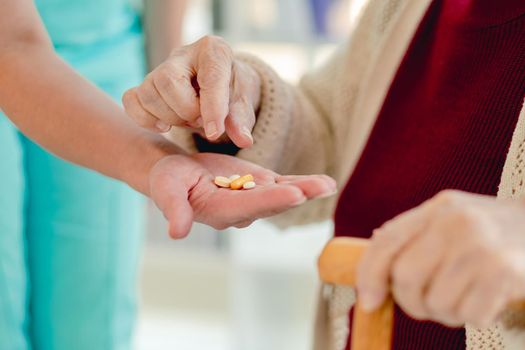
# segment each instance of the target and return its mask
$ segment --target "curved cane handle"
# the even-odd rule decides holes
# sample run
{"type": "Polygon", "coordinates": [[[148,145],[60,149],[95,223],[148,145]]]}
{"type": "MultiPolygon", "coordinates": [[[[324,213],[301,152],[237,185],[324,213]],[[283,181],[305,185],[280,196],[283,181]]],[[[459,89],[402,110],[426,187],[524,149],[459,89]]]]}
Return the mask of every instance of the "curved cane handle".
{"type": "MultiPolygon", "coordinates": [[[[356,271],[359,262],[368,245],[368,241],[364,239],[350,238],[334,238],[325,247],[318,261],[319,274],[322,281],[330,284],[343,285],[355,287],[356,281],[356,271]]],[[[352,350],[391,350],[392,335],[394,311],[394,305],[393,300],[389,297],[380,308],[372,312],[367,312],[362,309],[358,297],[354,310],[354,314],[352,324],[352,350]]]]}

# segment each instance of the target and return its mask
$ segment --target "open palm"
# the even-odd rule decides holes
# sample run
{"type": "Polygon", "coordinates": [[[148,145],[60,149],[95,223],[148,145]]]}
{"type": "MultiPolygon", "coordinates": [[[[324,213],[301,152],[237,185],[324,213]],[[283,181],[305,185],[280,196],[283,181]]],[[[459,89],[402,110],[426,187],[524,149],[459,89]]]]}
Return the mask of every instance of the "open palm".
{"type": "Polygon", "coordinates": [[[190,156],[175,155],[164,158],[155,165],[150,175],[150,195],[169,222],[170,234],[173,238],[184,238],[189,232],[193,221],[204,223],[218,229],[222,229],[233,226],[238,227],[245,227],[257,219],[278,214],[301,204],[310,199],[327,196],[335,193],[336,189],[335,181],[326,175],[294,176],[283,176],[254,164],[231,156],[207,153],[202,153],[190,156]],[[249,190],[234,190],[216,187],[213,181],[215,176],[229,176],[233,174],[252,174],[257,184],[256,188],[249,190]]]}

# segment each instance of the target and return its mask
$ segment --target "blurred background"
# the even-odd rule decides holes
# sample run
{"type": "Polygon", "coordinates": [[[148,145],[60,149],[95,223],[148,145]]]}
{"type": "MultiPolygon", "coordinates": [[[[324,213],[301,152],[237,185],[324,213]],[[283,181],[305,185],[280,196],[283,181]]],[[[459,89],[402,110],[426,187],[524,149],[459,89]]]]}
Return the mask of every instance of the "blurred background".
{"type": "MultiPolygon", "coordinates": [[[[316,225],[279,231],[267,223],[259,221],[247,229],[218,232],[206,226],[195,225],[187,240],[173,241],[168,238],[164,219],[151,203],[148,207],[147,233],[141,278],[141,311],[135,343],[138,350],[201,350],[205,349],[226,350],[308,349],[311,344],[318,285],[315,265],[317,257],[331,233],[331,224],[327,222],[316,225]]],[[[347,35],[363,0],[189,0],[189,7],[184,22],[183,36],[185,44],[211,33],[223,36],[236,49],[250,52],[264,59],[287,81],[297,82],[302,73],[321,63],[347,35]]]]}

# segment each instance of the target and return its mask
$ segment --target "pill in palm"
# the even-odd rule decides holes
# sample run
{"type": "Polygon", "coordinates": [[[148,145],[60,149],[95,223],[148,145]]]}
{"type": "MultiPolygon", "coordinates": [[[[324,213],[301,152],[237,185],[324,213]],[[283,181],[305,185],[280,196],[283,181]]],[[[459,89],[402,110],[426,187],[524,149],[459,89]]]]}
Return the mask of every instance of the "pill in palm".
{"type": "Polygon", "coordinates": [[[242,176],[235,180],[230,183],[230,188],[236,190],[241,189],[246,182],[254,181],[254,179],[252,175],[251,174],[247,174],[247,175],[242,176]]]}
{"type": "Polygon", "coordinates": [[[214,183],[218,186],[224,188],[229,188],[231,183],[231,181],[229,178],[222,176],[217,176],[216,178],[215,176],[214,183]]]}
{"type": "Polygon", "coordinates": [[[249,181],[244,183],[242,188],[245,189],[251,189],[255,187],[256,185],[254,181],[249,181]]]}
{"type": "Polygon", "coordinates": [[[235,175],[231,175],[229,178],[230,181],[233,181],[240,178],[241,176],[238,174],[233,174],[235,175]]]}

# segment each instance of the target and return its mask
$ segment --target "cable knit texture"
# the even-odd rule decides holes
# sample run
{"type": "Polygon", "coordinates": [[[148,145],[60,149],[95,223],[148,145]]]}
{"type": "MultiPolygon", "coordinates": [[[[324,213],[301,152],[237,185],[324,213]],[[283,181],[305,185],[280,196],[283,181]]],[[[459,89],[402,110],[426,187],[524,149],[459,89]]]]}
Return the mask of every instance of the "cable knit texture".
{"type": "MultiPolygon", "coordinates": [[[[302,174],[325,173],[334,177],[341,188],[352,171],[367,140],[398,67],[431,0],[370,0],[363,9],[347,43],[322,67],[306,75],[297,87],[292,87],[281,80],[266,64],[254,57],[244,54],[237,56],[251,65],[259,74],[263,82],[260,110],[254,132],[255,143],[253,147],[239,152],[239,156],[285,174],[290,173],[302,174]]],[[[317,320],[315,350],[340,350],[344,348],[348,334],[347,313],[354,301],[354,295],[351,289],[336,287],[321,293],[317,320]]],[[[525,316],[522,312],[510,312],[503,317],[501,324],[482,331],[466,326],[467,349],[496,350],[525,349],[525,316]]],[[[516,199],[525,197],[525,113],[522,109],[500,182],[498,197],[516,199]]],[[[277,218],[276,222],[281,226],[307,223],[331,218],[336,200],[332,199],[314,201],[277,218]]],[[[174,128],[169,138],[190,152],[196,152],[192,137],[183,129],[174,128]]]]}

